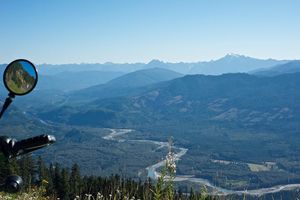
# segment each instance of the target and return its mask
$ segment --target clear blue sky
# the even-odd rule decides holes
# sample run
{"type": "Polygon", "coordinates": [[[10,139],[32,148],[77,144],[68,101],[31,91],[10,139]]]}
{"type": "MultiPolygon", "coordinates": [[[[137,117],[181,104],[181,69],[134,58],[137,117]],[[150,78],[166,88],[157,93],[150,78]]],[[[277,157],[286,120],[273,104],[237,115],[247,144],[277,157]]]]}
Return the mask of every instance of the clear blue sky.
{"type": "Polygon", "coordinates": [[[146,0],[28,0],[0,0],[0,63],[7,63],[17,58],[26,58],[35,63],[79,63],[84,62],[93,63],[97,62],[101,63],[109,61],[116,62],[147,62],[153,59],[173,62],[184,61],[198,61],[214,59],[231,52],[261,58],[292,59],[300,59],[300,0],[294,0],[146,0]]]}

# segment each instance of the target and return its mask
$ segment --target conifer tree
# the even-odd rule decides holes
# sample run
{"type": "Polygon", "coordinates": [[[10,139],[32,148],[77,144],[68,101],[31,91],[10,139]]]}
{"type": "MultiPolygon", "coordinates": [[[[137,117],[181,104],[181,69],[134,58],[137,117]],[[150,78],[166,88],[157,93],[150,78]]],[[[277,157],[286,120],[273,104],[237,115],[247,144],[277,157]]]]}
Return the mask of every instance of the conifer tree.
{"type": "Polygon", "coordinates": [[[190,193],[189,199],[192,200],[196,199],[195,198],[195,193],[193,188],[191,188],[190,193]]]}
{"type": "Polygon", "coordinates": [[[15,158],[10,159],[7,163],[8,167],[7,165],[8,169],[8,174],[15,174],[13,175],[19,174],[20,171],[19,166],[17,162],[17,159],[15,158]]]}
{"type": "Polygon", "coordinates": [[[55,195],[53,194],[56,194],[54,185],[53,180],[54,182],[53,178],[54,180],[54,168],[55,168],[53,164],[51,162],[48,169],[47,167],[47,175],[48,177],[46,189],[47,190],[47,194],[52,197],[55,195]]]}
{"type": "Polygon", "coordinates": [[[9,169],[9,165],[8,161],[2,152],[0,152],[0,181],[6,180],[5,179],[7,175],[8,175],[10,170],[9,169]]]}
{"type": "Polygon", "coordinates": [[[32,182],[32,178],[34,174],[35,170],[35,167],[31,154],[27,154],[24,156],[19,160],[18,159],[18,163],[20,167],[20,174],[23,179],[25,188],[29,188],[31,186],[32,182]]]}
{"type": "Polygon", "coordinates": [[[61,194],[58,195],[62,198],[61,199],[67,200],[71,199],[69,198],[70,192],[69,180],[70,176],[69,178],[70,175],[69,172],[67,168],[63,168],[61,171],[61,194]]]}
{"type": "Polygon", "coordinates": [[[81,183],[80,170],[78,165],[76,164],[75,163],[72,167],[69,181],[70,186],[71,200],[72,198],[73,200],[76,195],[80,195],[81,191],[81,183]]]}
{"type": "Polygon", "coordinates": [[[49,182],[49,175],[47,174],[47,170],[46,165],[41,157],[42,156],[39,156],[37,162],[37,168],[40,181],[45,181],[49,182]]]}
{"type": "Polygon", "coordinates": [[[56,192],[56,194],[59,198],[62,194],[62,179],[61,175],[60,166],[57,162],[55,165],[54,172],[53,182],[54,188],[56,192]]]}

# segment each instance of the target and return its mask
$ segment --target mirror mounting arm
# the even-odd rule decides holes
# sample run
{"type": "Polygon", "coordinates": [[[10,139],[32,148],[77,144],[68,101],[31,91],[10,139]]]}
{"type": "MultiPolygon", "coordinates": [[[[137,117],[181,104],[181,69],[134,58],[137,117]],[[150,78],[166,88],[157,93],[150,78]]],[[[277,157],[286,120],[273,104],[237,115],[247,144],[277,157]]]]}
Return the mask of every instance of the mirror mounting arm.
{"type": "Polygon", "coordinates": [[[0,119],[1,119],[3,114],[4,114],[5,111],[12,102],[15,97],[16,96],[12,93],[9,93],[8,96],[5,101],[1,111],[0,114],[0,119]]]}

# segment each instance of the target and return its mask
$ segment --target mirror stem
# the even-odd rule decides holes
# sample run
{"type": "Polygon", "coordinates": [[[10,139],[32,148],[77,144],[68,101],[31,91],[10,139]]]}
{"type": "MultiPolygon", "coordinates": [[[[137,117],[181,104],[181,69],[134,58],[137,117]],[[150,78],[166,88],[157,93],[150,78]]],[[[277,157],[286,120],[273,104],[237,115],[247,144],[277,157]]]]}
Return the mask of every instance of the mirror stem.
{"type": "Polygon", "coordinates": [[[10,93],[9,92],[8,96],[5,101],[1,111],[0,114],[0,118],[1,120],[2,116],[6,110],[13,100],[15,96],[14,94],[10,93]]]}

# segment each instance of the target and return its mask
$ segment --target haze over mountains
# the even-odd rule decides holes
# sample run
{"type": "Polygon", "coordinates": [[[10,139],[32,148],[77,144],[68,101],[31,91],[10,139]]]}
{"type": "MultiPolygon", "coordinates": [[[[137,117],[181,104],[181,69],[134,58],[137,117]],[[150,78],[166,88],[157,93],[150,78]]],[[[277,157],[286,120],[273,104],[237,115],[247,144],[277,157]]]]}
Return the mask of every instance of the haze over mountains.
{"type": "MultiPolygon", "coordinates": [[[[300,95],[299,91],[300,81],[300,61],[261,60],[238,55],[228,55],[216,61],[193,63],[167,63],[155,60],[148,63],[126,64],[93,64],[73,65],[41,66],[38,87],[29,95],[15,100],[13,109],[7,114],[6,125],[1,126],[1,130],[13,134],[17,132],[22,134],[29,129],[28,133],[33,134],[33,129],[55,134],[62,143],[54,146],[52,151],[46,152],[48,158],[56,158],[67,165],[75,161],[84,167],[86,175],[92,171],[96,174],[118,173],[121,167],[127,165],[130,176],[135,177],[148,165],[157,161],[164,151],[150,145],[108,141],[101,138],[108,133],[107,128],[123,128],[137,130],[126,136],[131,140],[139,139],[144,140],[165,141],[172,135],[175,139],[176,144],[189,149],[178,165],[178,173],[185,175],[190,174],[213,181],[226,188],[234,188],[238,189],[263,187],[300,181],[300,158],[299,137],[300,95]],[[266,163],[272,163],[272,167],[262,169],[266,171],[256,171],[247,166],[251,165],[266,167],[266,163]],[[150,152],[153,159],[145,159],[150,152]],[[221,171],[221,175],[217,179],[215,174],[221,171]]],[[[1,94],[6,97],[7,93],[2,87],[1,94]]],[[[2,64],[1,71],[6,66],[2,64]]]]}
{"type": "Polygon", "coordinates": [[[126,74],[110,81],[105,84],[97,85],[78,91],[72,92],[72,97],[75,96],[75,98],[91,98],[89,99],[97,98],[100,96],[103,98],[108,97],[121,96],[125,94],[135,93],[141,88],[150,85],[165,81],[167,81],[183,76],[183,75],[173,71],[167,69],[159,68],[152,68],[148,69],[140,70],[126,74]]]}
{"type": "MultiPolygon", "coordinates": [[[[280,68],[276,73],[277,74],[300,71],[298,66],[299,62],[282,60],[280,61],[272,59],[263,60],[235,54],[229,54],[224,57],[214,61],[191,63],[167,63],[157,60],[153,60],[147,64],[140,63],[132,64],[115,64],[111,63],[99,64],[75,64],[53,65],[38,65],[39,75],[39,82],[36,89],[29,96],[23,97],[31,108],[30,102],[35,102],[35,106],[45,106],[45,102],[54,105],[66,104],[65,100],[70,98],[76,101],[89,98],[93,99],[100,95],[103,98],[119,96],[126,94],[136,94],[137,88],[173,79],[190,73],[201,74],[211,74],[245,72],[258,75],[274,74],[274,70],[280,68]]],[[[1,95],[5,96],[7,92],[3,86],[1,86],[1,95]]],[[[0,70],[3,72],[6,65],[2,63],[0,70]]]]}
{"type": "MultiPolygon", "coordinates": [[[[180,160],[178,167],[178,174],[192,174],[198,177],[216,181],[222,187],[239,189],[265,187],[281,184],[296,183],[300,178],[300,158],[299,137],[300,95],[299,91],[300,81],[300,73],[288,73],[272,77],[258,76],[240,73],[215,76],[199,75],[188,75],[171,80],[125,90],[117,95],[112,90],[98,90],[102,85],[78,91],[79,96],[73,96],[63,105],[37,109],[35,116],[47,122],[68,126],[81,127],[88,130],[95,128],[122,128],[138,130],[137,134],[129,134],[129,140],[137,138],[143,140],[165,141],[171,136],[175,137],[176,144],[189,149],[186,156],[180,160]],[[262,171],[247,167],[254,165],[265,167],[262,171]],[[87,90],[94,95],[92,99],[87,95],[79,95],[87,90]],[[222,172],[222,176],[215,178],[217,172],[222,172]],[[265,163],[272,163],[270,168],[266,168],[265,163]]],[[[60,154],[60,158],[69,162],[70,155],[81,154],[78,150],[70,148],[75,145],[81,145],[81,148],[90,145],[92,140],[82,132],[78,133],[73,130],[71,139],[65,138],[64,145],[55,150],[64,149],[64,153],[60,154]]],[[[102,149],[91,163],[100,160],[93,168],[101,166],[99,173],[110,169],[115,162],[111,160],[103,162],[102,149]]],[[[138,159],[128,163],[135,172],[142,162],[138,159]]],[[[112,81],[115,88],[122,87],[125,82],[112,81]]],[[[130,148],[128,143],[118,142],[119,146],[130,148]]],[[[100,140],[101,144],[110,148],[112,144],[100,140]]],[[[111,149],[112,153],[119,150],[117,149],[111,149]]],[[[124,77],[135,77],[130,74],[124,77]]],[[[104,148],[95,146],[95,149],[104,148]]],[[[132,74],[138,75],[139,71],[132,74]]],[[[81,164],[85,165],[86,160],[81,164]]],[[[155,154],[160,153],[151,151],[155,154]]]]}
{"type": "Polygon", "coordinates": [[[175,63],[165,62],[158,60],[153,60],[148,63],[133,63],[117,64],[113,63],[95,64],[72,64],[54,65],[42,64],[38,66],[40,74],[49,75],[54,75],[63,72],[95,71],[111,71],[127,73],[132,72],[137,70],[155,68],[162,68],[171,70],[183,74],[197,74],[214,75],[218,75],[224,73],[230,73],[247,72],[255,70],[261,68],[267,68],[275,65],[282,64],[288,62],[287,60],[263,59],[258,59],[242,55],[234,54],[229,54],[219,59],[215,60],[199,62],[183,62],[175,63]]]}
{"type": "MultiPolygon", "coordinates": [[[[131,91],[127,93],[125,92],[117,96],[112,93],[110,96],[108,92],[125,84],[121,81],[119,86],[115,81],[114,86],[105,91],[96,86],[79,92],[78,95],[85,99],[88,104],[84,103],[82,107],[78,106],[74,107],[64,106],[60,108],[60,112],[66,113],[66,116],[59,115],[59,119],[48,118],[55,121],[67,120],[66,122],[72,123],[73,115],[79,116],[78,123],[83,120],[89,125],[103,126],[126,126],[126,124],[132,124],[143,119],[147,122],[155,123],[156,121],[160,123],[166,119],[165,124],[171,121],[180,119],[189,123],[195,120],[196,124],[201,122],[201,119],[210,120],[217,122],[232,122],[250,125],[254,125],[262,123],[265,125],[270,124],[273,126],[273,121],[286,119],[292,124],[292,119],[299,120],[297,116],[300,108],[296,102],[300,99],[299,93],[297,91],[300,84],[300,73],[295,73],[278,76],[272,78],[264,77],[257,77],[249,74],[227,74],[219,76],[189,75],[184,77],[151,85],[147,87],[133,87],[131,91]],[[87,95],[82,95],[85,91],[94,94],[93,98],[87,95]],[[102,117],[108,114],[112,117],[102,117]],[[68,110],[73,110],[69,114],[68,110]],[[88,113],[92,113],[90,117],[88,113]]],[[[57,117],[55,110],[51,115],[48,111],[45,115],[46,119],[51,116],[57,117]]]]}
{"type": "MultiPolygon", "coordinates": [[[[241,55],[233,54],[228,54],[222,58],[206,62],[186,63],[170,63],[154,60],[146,64],[142,63],[128,64],[116,64],[112,63],[98,64],[74,64],[52,65],[38,65],[39,75],[39,81],[36,90],[30,95],[23,98],[29,103],[33,101],[38,105],[44,106],[46,102],[55,105],[65,104],[67,98],[76,101],[89,98],[93,99],[100,95],[103,98],[121,96],[125,94],[136,94],[137,88],[146,87],[149,85],[158,83],[163,81],[167,81],[188,74],[210,74],[235,73],[243,72],[258,75],[276,75],[300,71],[299,61],[294,61],[267,59],[257,59],[241,55]]],[[[5,96],[7,92],[3,86],[1,86],[1,95],[5,96]]],[[[6,65],[2,63],[0,70],[3,72],[6,65]]]]}
{"type": "Polygon", "coordinates": [[[265,69],[260,69],[253,72],[253,74],[263,76],[274,76],[287,73],[293,73],[300,72],[300,61],[298,60],[294,60],[296,61],[291,61],[287,63],[281,64],[265,69]]]}
{"type": "MultiPolygon", "coordinates": [[[[46,90],[58,90],[66,92],[83,89],[96,85],[106,83],[116,78],[128,73],[140,70],[158,68],[170,70],[184,75],[189,74],[219,75],[226,73],[244,73],[251,72],[263,69],[267,69],[276,65],[284,64],[288,62],[287,60],[262,59],[258,59],[236,54],[229,54],[219,59],[202,62],[187,63],[183,62],[177,63],[170,63],[157,60],[153,60],[148,63],[134,63],[116,64],[112,63],[96,64],[68,64],[56,65],[42,64],[37,66],[39,72],[40,78],[39,80],[41,84],[39,84],[37,89],[46,90]]],[[[0,65],[2,70],[7,65],[0,65]]]]}
{"type": "Polygon", "coordinates": [[[66,92],[74,90],[78,90],[89,87],[93,85],[96,85],[105,83],[111,80],[120,76],[124,75],[125,74],[121,72],[107,71],[80,71],[76,72],[76,71],[72,72],[68,71],[64,71],[53,75],[40,75],[40,83],[37,87],[38,90],[60,90],[66,92]]]}

